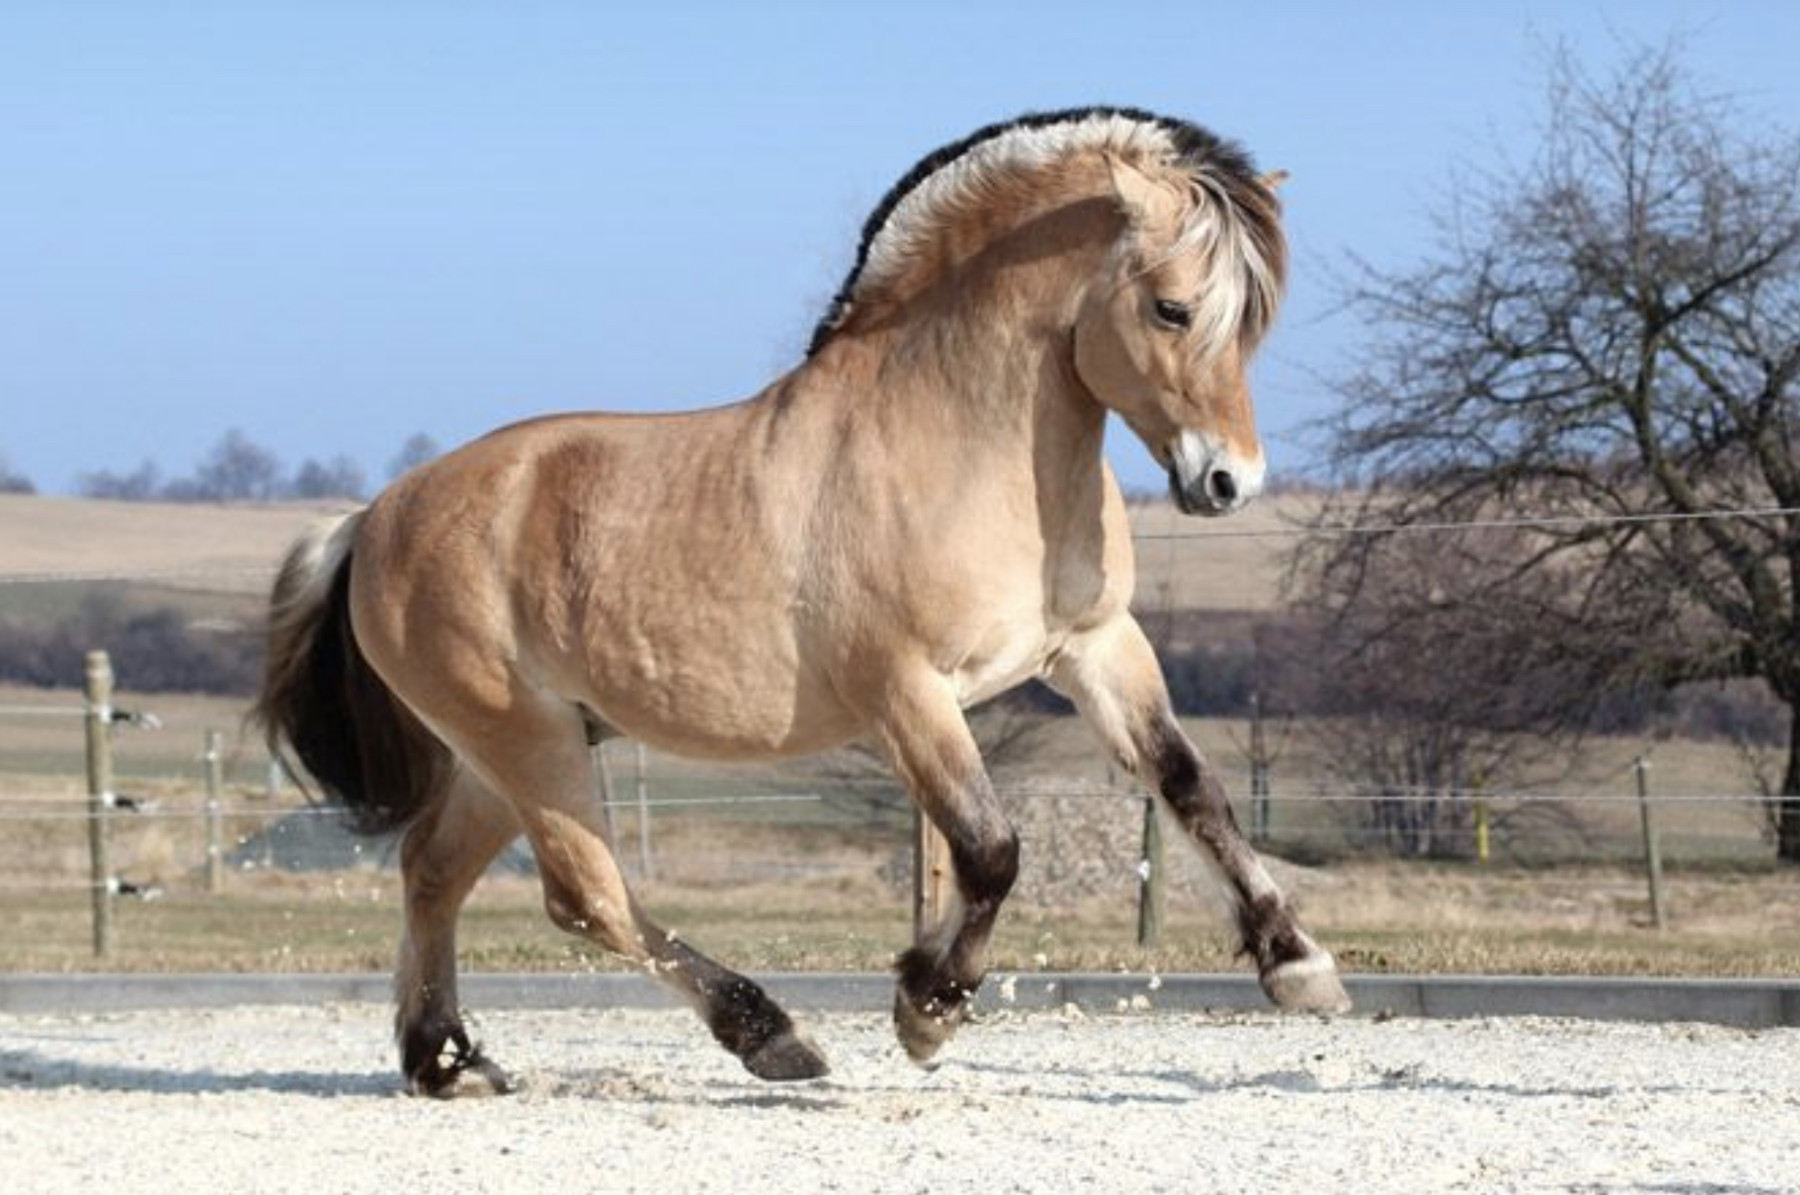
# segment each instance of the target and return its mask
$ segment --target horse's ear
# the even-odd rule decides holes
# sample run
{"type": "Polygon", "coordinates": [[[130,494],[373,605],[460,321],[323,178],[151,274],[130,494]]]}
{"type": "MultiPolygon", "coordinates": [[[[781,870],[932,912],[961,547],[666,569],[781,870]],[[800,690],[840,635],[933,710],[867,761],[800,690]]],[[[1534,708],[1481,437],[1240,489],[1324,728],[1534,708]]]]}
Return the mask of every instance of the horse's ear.
{"type": "Polygon", "coordinates": [[[1167,225],[1179,217],[1180,202],[1173,188],[1155,179],[1121,157],[1108,153],[1105,158],[1110,174],[1114,192],[1121,209],[1133,227],[1142,229],[1167,225]]]}

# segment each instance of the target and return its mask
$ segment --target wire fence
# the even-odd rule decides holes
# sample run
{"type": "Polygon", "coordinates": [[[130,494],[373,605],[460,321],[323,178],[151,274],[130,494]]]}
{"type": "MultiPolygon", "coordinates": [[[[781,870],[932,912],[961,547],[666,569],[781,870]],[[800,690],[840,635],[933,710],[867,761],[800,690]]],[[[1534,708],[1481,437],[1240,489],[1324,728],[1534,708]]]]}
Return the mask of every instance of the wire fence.
{"type": "MultiPolygon", "coordinates": [[[[241,726],[241,711],[229,702],[151,698],[154,708],[129,713],[102,701],[100,736],[118,749],[103,784],[82,776],[83,728],[94,734],[94,705],[0,692],[0,900],[27,912],[35,899],[179,896],[226,900],[269,891],[290,892],[293,877],[382,873],[396,863],[393,843],[358,840],[341,829],[336,812],[312,805],[241,726]]],[[[1229,728],[1212,735],[1238,818],[1262,850],[1308,864],[1365,857],[1430,859],[1477,867],[1612,863],[1654,871],[1662,865],[1759,863],[1771,857],[1770,804],[1712,756],[1652,781],[1640,755],[1613,762],[1603,780],[1534,790],[1353,791],[1301,760],[1272,778],[1237,749],[1237,732],[1229,728]]],[[[911,858],[905,798],[893,779],[805,769],[744,774],[693,769],[662,757],[615,748],[610,812],[615,849],[629,874],[672,887],[779,882],[904,889],[911,858]]],[[[1088,732],[1069,718],[1050,738],[1053,779],[1000,777],[999,792],[1025,841],[1026,875],[1017,896],[1045,917],[1095,899],[1141,900],[1146,872],[1179,870],[1146,862],[1145,794],[1086,749],[1062,749],[1064,738],[1087,744],[1088,732]]],[[[1181,542],[1558,527],[1581,523],[1792,517],[1800,509],[1774,508],[1404,525],[1138,528],[1134,538],[1175,549],[1181,542]]],[[[273,569],[174,568],[122,574],[101,569],[0,572],[0,586],[224,581],[232,588],[272,577],[273,569]]],[[[514,849],[496,867],[529,878],[530,856],[514,849]]]]}
{"type": "MultiPolygon", "coordinates": [[[[316,805],[253,743],[198,726],[191,715],[163,725],[150,718],[115,719],[107,708],[103,736],[117,748],[112,784],[98,794],[73,771],[33,775],[0,758],[0,899],[20,909],[68,898],[241,900],[271,893],[292,897],[297,880],[393,873],[398,853],[393,841],[360,839],[345,828],[339,811],[316,805]],[[91,850],[96,832],[109,841],[103,864],[91,850]]],[[[1294,776],[1291,786],[1253,784],[1241,761],[1225,768],[1237,818],[1264,852],[1303,863],[1327,865],[1362,858],[1419,858],[1477,868],[1607,863],[1626,866],[1745,863],[1767,858],[1771,844],[1764,799],[1743,792],[1655,791],[1641,757],[1623,776],[1637,788],[1356,792],[1294,776]]],[[[709,772],[617,742],[610,747],[610,824],[615,849],[628,875],[676,891],[748,884],[846,885],[901,897],[913,878],[905,798],[892,778],[818,771],[709,772]]],[[[1144,791],[1098,766],[1057,776],[1003,771],[997,791],[1023,838],[1027,870],[1015,898],[1041,919],[1097,901],[1146,902],[1148,876],[1181,877],[1184,864],[1149,859],[1144,791]]],[[[79,763],[81,728],[97,711],[81,706],[0,707],[0,717],[62,722],[66,763],[79,763]]],[[[495,865],[496,874],[530,878],[530,855],[516,846],[495,865]]],[[[1083,742],[1088,732],[1071,717],[1049,737],[1083,742]]]]}

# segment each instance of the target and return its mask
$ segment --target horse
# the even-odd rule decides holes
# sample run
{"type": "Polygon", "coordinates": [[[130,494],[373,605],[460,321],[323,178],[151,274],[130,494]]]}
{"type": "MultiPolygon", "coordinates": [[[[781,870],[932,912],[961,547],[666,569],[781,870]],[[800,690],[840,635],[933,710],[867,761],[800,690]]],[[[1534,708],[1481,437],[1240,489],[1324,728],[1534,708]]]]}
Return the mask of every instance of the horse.
{"type": "Polygon", "coordinates": [[[400,832],[405,924],[396,974],[396,1036],[407,1089],[436,1097],[507,1091],[510,1077],[468,1037],[457,995],[455,925],[464,899],[495,854],[522,833],[536,858],[545,908],[554,925],[640,967],[684,998],[753,1076],[796,1081],[828,1074],[827,1057],[762,988],[659,925],[634,897],[601,830],[590,745],[615,734],[702,760],[768,760],[819,751],[861,736],[874,743],[949,848],[954,893],[896,961],[895,1032],[910,1059],[927,1065],[961,1024],[984,974],[986,942],[1019,868],[1019,841],[997,800],[963,711],[1035,677],[1067,696],[1120,764],[1159,794],[1227,892],[1245,952],[1277,1007],[1331,1012],[1349,1007],[1332,955],[1310,937],[1235,823],[1219,778],[1176,720],[1153,648],[1129,610],[1135,570],[1125,504],[1101,449],[1107,412],[1116,413],[1166,471],[1174,504],[1193,516],[1228,515],[1256,497],[1266,474],[1245,369],[1275,315],[1287,268],[1278,197],[1241,147],[1193,123],[1136,109],[1096,107],[1033,114],[985,127],[924,157],[868,217],[853,265],[796,367],[744,402],[674,415],[583,413],[538,418],[498,430],[401,477],[364,508],[314,529],[289,552],[270,595],[267,672],[254,711],[269,738],[366,832],[400,832]]]}

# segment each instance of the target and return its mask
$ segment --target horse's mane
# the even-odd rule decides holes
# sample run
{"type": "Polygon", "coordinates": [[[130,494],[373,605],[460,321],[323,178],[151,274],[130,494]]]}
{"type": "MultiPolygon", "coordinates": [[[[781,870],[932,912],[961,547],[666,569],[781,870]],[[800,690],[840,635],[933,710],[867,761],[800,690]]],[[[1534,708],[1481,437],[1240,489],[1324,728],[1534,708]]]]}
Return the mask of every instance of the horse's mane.
{"type": "MultiPolygon", "coordinates": [[[[1005,174],[1044,165],[1081,150],[1103,149],[1188,173],[1201,192],[1217,201],[1234,243],[1233,261],[1252,275],[1247,283],[1232,277],[1229,291],[1244,301],[1232,303],[1227,321],[1233,330],[1247,320],[1254,335],[1272,318],[1285,266],[1285,246],[1277,223],[1278,207],[1245,149],[1197,125],[1135,108],[1095,106],[1029,114],[988,125],[921,158],[884,196],[864,223],[854,262],[813,333],[806,355],[811,358],[849,318],[860,293],[891,279],[908,265],[915,244],[929,235],[946,209],[1005,174]]],[[[1188,236],[1207,235],[1207,229],[1191,229],[1188,236]]]]}

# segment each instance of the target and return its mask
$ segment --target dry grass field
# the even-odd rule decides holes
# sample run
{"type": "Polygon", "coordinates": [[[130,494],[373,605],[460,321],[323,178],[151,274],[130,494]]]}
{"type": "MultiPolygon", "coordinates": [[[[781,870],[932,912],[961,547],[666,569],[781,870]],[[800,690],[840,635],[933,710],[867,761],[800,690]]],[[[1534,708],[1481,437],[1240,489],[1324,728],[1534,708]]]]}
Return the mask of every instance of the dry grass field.
{"type": "MultiPolygon", "coordinates": [[[[1330,799],[1315,738],[1282,739],[1269,848],[1311,923],[1353,970],[1743,974],[1800,974],[1800,874],[1771,868],[1758,812],[1745,800],[1680,801],[1657,809],[1669,864],[1670,928],[1649,929],[1630,763],[1650,749],[1656,793],[1667,798],[1748,791],[1740,759],[1722,744],[1613,741],[1591,743],[1575,773],[1544,784],[1529,802],[1496,800],[1492,862],[1395,862],[1355,851],[1357,807],[1330,799]]],[[[303,970],[388,967],[398,926],[397,881],[373,845],[354,864],[308,873],[269,867],[254,854],[258,834],[300,806],[292,789],[265,797],[266,756],[243,727],[239,700],[122,693],[117,704],[156,712],[161,730],[116,730],[117,789],[158,801],[152,816],[119,816],[111,834],[119,875],[158,890],[158,899],[119,901],[116,955],[96,963],[89,944],[90,888],[77,694],[0,687],[0,708],[69,711],[0,717],[0,969],[303,970]],[[218,896],[206,892],[201,743],[207,729],[225,734],[228,787],[223,839],[236,856],[218,896]]],[[[748,968],[883,968],[907,937],[905,821],[869,815],[854,786],[819,770],[703,772],[652,756],[652,800],[675,802],[728,794],[822,798],[746,805],[658,805],[651,818],[654,874],[641,882],[648,903],[683,934],[748,968]]],[[[1026,875],[997,936],[994,962],[1002,968],[1227,969],[1237,965],[1197,868],[1178,867],[1161,944],[1142,950],[1134,942],[1139,805],[1072,720],[1039,737],[1003,782],[1029,795],[1014,811],[1027,825],[1026,875]]],[[[0,618],[55,617],[92,577],[135,577],[135,600],[252,613],[284,547],[323,507],[175,507],[0,496],[0,618]]],[[[1180,521],[1163,505],[1134,507],[1146,609],[1264,609],[1276,599],[1283,531],[1311,500],[1284,495],[1222,525],[1180,521]]],[[[611,965],[548,927],[529,876],[496,874],[476,893],[460,941],[468,965],[488,969],[576,969],[611,965]]],[[[1248,792],[1245,726],[1211,719],[1192,727],[1236,794],[1248,792]]],[[[637,821],[626,811],[618,827],[620,855],[636,870],[637,821]]]]}
{"type": "Polygon", "coordinates": [[[342,506],[295,504],[243,506],[108,502],[41,496],[0,495],[0,613],[21,597],[5,583],[13,578],[152,580],[174,588],[265,593],[284,548],[313,520],[342,506]]]}
{"type": "MultiPolygon", "coordinates": [[[[270,802],[261,747],[239,733],[240,705],[220,699],[123,696],[165,716],[163,729],[115,731],[120,790],[158,802],[148,815],[116,815],[109,833],[118,874],[156,891],[155,899],[118,901],[115,956],[99,962],[91,954],[91,896],[78,719],[0,722],[0,970],[385,970],[399,929],[398,888],[389,846],[330,835],[315,872],[270,865],[310,858],[263,832],[277,824],[311,837],[328,823],[286,787],[270,802]],[[220,895],[206,891],[201,739],[208,725],[225,729],[229,781],[221,834],[230,861],[220,895]]],[[[1355,971],[1747,975],[1800,974],[1800,876],[1757,861],[1762,839],[1748,805],[1717,803],[1665,808],[1670,927],[1651,929],[1645,879],[1634,862],[1636,805],[1615,800],[1573,809],[1592,854],[1617,861],[1534,865],[1499,832],[1491,863],[1394,861],[1349,849],[1344,807],[1314,797],[1277,803],[1272,847],[1277,873],[1317,931],[1355,971]]],[[[859,787],[819,773],[709,772],[650,756],[650,876],[639,881],[648,904],[683,935],[750,969],[883,969],[907,939],[909,842],[904,818],[870,813],[859,787]],[[751,803],[687,804],[732,795],[763,798],[751,803]]],[[[1002,777],[1005,794],[1026,835],[1025,873],[995,940],[995,966],[1007,969],[1227,970],[1239,966],[1201,871],[1177,849],[1163,939],[1151,950],[1135,945],[1140,801],[1108,783],[1084,728],[1069,722],[1043,738],[1030,761],[1002,777]]],[[[485,881],[468,909],[459,943],[467,966],[492,970],[584,970],[613,964],[549,927],[531,876],[499,870],[485,881]]],[[[620,859],[642,875],[629,753],[613,756],[620,859]]],[[[1657,776],[1697,781],[1728,761],[1716,748],[1662,746],[1657,776]]],[[[1192,727],[1242,793],[1241,726],[1203,721],[1192,727]]],[[[1631,743],[1596,744],[1597,792],[1629,793],[1631,743]]],[[[0,689],[0,707],[29,700],[74,706],[74,695],[0,689]]]]}
{"type": "MultiPolygon", "coordinates": [[[[0,494],[0,614],[30,597],[8,579],[134,579],[189,592],[263,593],[286,547],[315,519],[347,508],[344,504],[291,503],[248,506],[111,502],[0,494]]],[[[1280,579],[1279,549],[1297,520],[1314,510],[1316,499],[1303,495],[1275,495],[1224,522],[1183,518],[1165,501],[1132,506],[1133,532],[1143,538],[1139,550],[1140,590],[1147,609],[1262,609],[1276,601],[1280,579]]]]}

